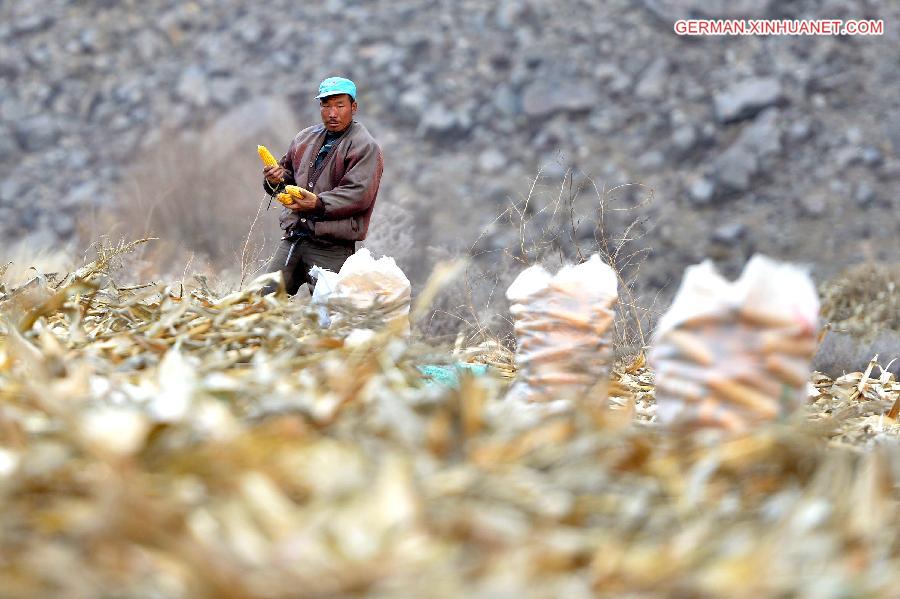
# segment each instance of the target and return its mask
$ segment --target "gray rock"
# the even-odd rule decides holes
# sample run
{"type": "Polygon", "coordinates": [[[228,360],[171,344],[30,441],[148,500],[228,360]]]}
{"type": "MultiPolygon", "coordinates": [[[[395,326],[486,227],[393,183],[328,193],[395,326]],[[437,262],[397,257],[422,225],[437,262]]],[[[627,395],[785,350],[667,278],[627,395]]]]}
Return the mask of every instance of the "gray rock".
{"type": "Polygon", "coordinates": [[[562,146],[569,147],[578,147],[580,144],[578,138],[577,131],[573,129],[571,122],[566,115],[560,114],[542,124],[542,126],[532,140],[531,147],[551,151],[559,150],[562,146]]]}
{"type": "Polygon", "coordinates": [[[528,7],[526,3],[521,0],[502,0],[497,7],[495,21],[496,25],[503,30],[513,29],[523,16],[528,7]]]}
{"type": "MultiPolygon", "coordinates": [[[[850,372],[864,370],[873,356],[877,355],[886,356],[895,356],[900,345],[900,333],[887,329],[879,332],[872,331],[875,337],[870,336],[863,338],[857,334],[834,331],[825,336],[813,360],[814,369],[834,377],[850,372]]],[[[900,361],[888,359],[884,361],[886,370],[893,373],[896,377],[900,376],[900,361]]]]}
{"type": "Polygon", "coordinates": [[[632,79],[629,74],[614,63],[606,62],[600,62],[594,67],[593,74],[594,79],[602,84],[602,88],[614,93],[623,93],[630,89],[632,85],[632,79]]]}
{"type": "Polygon", "coordinates": [[[208,80],[204,71],[199,67],[195,65],[190,65],[182,74],[176,87],[176,91],[179,96],[197,107],[206,107],[210,101],[210,92],[208,80]]]}
{"type": "Polygon", "coordinates": [[[857,126],[851,126],[846,130],[845,135],[846,140],[848,144],[853,145],[859,145],[864,141],[865,137],[863,132],[861,128],[857,126]]]}
{"type": "Polygon", "coordinates": [[[691,125],[684,125],[677,128],[672,135],[672,145],[678,155],[683,155],[689,153],[697,144],[699,140],[696,130],[691,125]]]}
{"type": "Polygon", "coordinates": [[[715,178],[724,191],[744,192],[749,189],[754,178],[759,172],[762,160],[781,151],[780,132],[777,125],[777,111],[770,110],[744,129],[734,143],[713,160],[712,169],[715,178]]]}
{"type": "Polygon", "coordinates": [[[900,180],[900,159],[896,158],[889,159],[882,164],[880,169],[881,171],[880,175],[886,180],[900,180]]]}
{"type": "Polygon", "coordinates": [[[413,115],[417,121],[424,112],[428,104],[428,99],[422,88],[413,88],[402,93],[399,98],[399,104],[404,113],[413,115]]]}
{"type": "Polygon", "coordinates": [[[502,114],[508,116],[515,116],[521,112],[521,104],[519,96],[513,90],[509,85],[501,85],[493,95],[493,106],[502,114]]]}
{"type": "Polygon", "coordinates": [[[770,0],[642,0],[641,4],[650,12],[665,23],[671,26],[673,22],[679,19],[695,18],[700,15],[712,18],[725,18],[748,17],[759,18],[769,15],[770,0]]]}
{"type": "Polygon", "coordinates": [[[588,80],[583,81],[566,79],[557,81],[542,79],[533,83],[526,88],[522,97],[522,107],[525,114],[529,117],[536,118],[545,117],[561,111],[566,112],[580,112],[592,110],[599,101],[599,97],[593,84],[588,80]]]}
{"type": "Polygon", "coordinates": [[[736,143],[715,159],[713,165],[713,171],[715,179],[721,186],[723,190],[742,192],[750,188],[751,183],[759,168],[759,162],[755,155],[747,148],[736,143]]]}
{"type": "Polygon", "coordinates": [[[264,38],[266,29],[266,24],[252,17],[248,17],[240,20],[240,26],[237,27],[239,36],[242,41],[250,46],[258,43],[264,38]]]}
{"type": "Polygon", "coordinates": [[[835,196],[842,197],[848,195],[850,191],[849,183],[845,180],[836,178],[834,178],[829,181],[829,189],[835,196]]]}
{"type": "Polygon", "coordinates": [[[44,45],[40,45],[35,47],[31,47],[28,52],[28,60],[38,66],[45,67],[49,67],[53,61],[54,58],[59,57],[52,46],[44,45]]]}
{"type": "Polygon", "coordinates": [[[588,126],[593,130],[602,134],[608,134],[617,131],[624,125],[629,114],[613,104],[607,104],[599,107],[592,112],[588,120],[588,126]]]}
{"type": "Polygon", "coordinates": [[[64,195],[62,202],[64,207],[78,207],[87,208],[94,204],[93,200],[98,195],[99,189],[99,185],[95,180],[90,180],[77,185],[64,195]]]}
{"type": "Polygon", "coordinates": [[[30,210],[21,210],[18,214],[18,227],[23,230],[28,231],[36,230],[35,229],[38,223],[39,217],[43,214],[37,210],[32,209],[30,210]]]}
{"type": "Polygon", "coordinates": [[[37,33],[48,29],[53,26],[55,20],[54,16],[45,12],[36,11],[31,14],[13,21],[12,32],[17,35],[25,35],[37,33]]]}
{"type": "Polygon", "coordinates": [[[662,168],[665,164],[665,157],[663,153],[657,150],[652,150],[641,155],[638,160],[638,166],[645,171],[653,171],[662,168]]]}
{"type": "Polygon", "coordinates": [[[142,61],[150,61],[156,57],[169,44],[155,30],[147,28],[141,28],[139,31],[135,32],[130,41],[133,45],[142,61]]]}
{"type": "Polygon", "coordinates": [[[713,235],[714,241],[727,245],[733,245],[742,239],[746,232],[746,227],[744,224],[737,222],[731,222],[722,225],[716,228],[713,235]]]}
{"type": "Polygon", "coordinates": [[[75,232],[75,221],[73,216],[62,211],[57,210],[54,213],[53,217],[50,222],[51,228],[58,238],[65,239],[69,238],[75,232]]]}
{"type": "Polygon", "coordinates": [[[10,59],[6,59],[0,58],[0,79],[14,80],[19,74],[19,67],[10,59]]]}
{"type": "Polygon", "coordinates": [[[863,181],[856,188],[854,195],[855,201],[861,206],[866,207],[872,204],[876,197],[875,189],[867,182],[863,181]]]}
{"type": "Polygon", "coordinates": [[[716,118],[722,123],[727,123],[753,117],[765,108],[775,105],[782,99],[782,92],[780,83],[774,78],[754,78],[739,82],[728,89],[715,95],[714,101],[716,118]]]}
{"type": "Polygon", "coordinates": [[[342,15],[346,9],[346,7],[342,1],[343,0],[326,0],[324,4],[324,9],[326,14],[334,16],[342,15]]]}
{"type": "Polygon", "coordinates": [[[661,57],[652,62],[643,73],[635,89],[635,93],[639,98],[651,100],[661,98],[665,91],[668,78],[669,62],[665,57],[661,57]]]}
{"type": "Polygon", "coordinates": [[[484,192],[484,198],[493,205],[505,207],[512,202],[512,198],[514,195],[507,187],[500,185],[490,185],[484,192]]]}
{"type": "Polygon", "coordinates": [[[481,171],[488,174],[493,174],[503,169],[507,164],[507,157],[499,150],[493,147],[485,150],[479,155],[478,162],[478,166],[481,171]]]}
{"type": "Polygon", "coordinates": [[[61,129],[55,119],[48,115],[43,114],[37,116],[22,120],[16,123],[15,128],[15,137],[20,147],[27,151],[38,151],[46,149],[54,145],[57,141],[61,133],[61,129]]]}
{"type": "Polygon", "coordinates": [[[72,147],[66,148],[65,161],[66,167],[76,170],[82,170],[86,168],[90,162],[91,156],[89,151],[82,147],[72,147]]]}
{"type": "Polygon", "coordinates": [[[791,141],[798,142],[807,140],[810,136],[812,130],[810,122],[805,119],[793,122],[788,129],[788,136],[791,141]]]}
{"type": "Polygon", "coordinates": [[[757,117],[753,123],[745,127],[738,139],[738,143],[746,146],[754,152],[758,157],[765,158],[782,151],[781,134],[778,124],[779,112],[775,109],[767,110],[757,117]]]}
{"type": "Polygon", "coordinates": [[[466,119],[458,113],[450,110],[442,104],[438,103],[432,103],[425,111],[419,123],[419,133],[426,136],[435,139],[444,139],[462,134],[467,130],[466,123],[466,119]]]}
{"type": "Polygon", "coordinates": [[[828,208],[828,204],[826,198],[820,194],[815,193],[810,195],[802,195],[799,203],[802,215],[815,218],[820,217],[825,214],[828,208]]]}
{"type": "Polygon", "coordinates": [[[238,95],[240,88],[240,83],[235,79],[228,77],[213,77],[209,83],[209,90],[210,100],[216,104],[225,107],[232,107],[238,95]]]}
{"type": "Polygon", "coordinates": [[[379,70],[388,68],[394,63],[399,61],[400,53],[393,44],[383,43],[379,43],[363,48],[362,54],[370,63],[372,69],[379,70]]]}
{"type": "Polygon", "coordinates": [[[19,150],[19,147],[15,140],[12,132],[6,127],[0,126],[0,164],[15,157],[19,150]]]}
{"type": "Polygon", "coordinates": [[[688,189],[689,197],[693,203],[702,205],[707,204],[711,201],[715,192],[715,183],[711,180],[705,177],[701,177],[691,182],[688,189]]]}
{"type": "Polygon", "coordinates": [[[561,153],[558,152],[547,156],[539,163],[540,175],[542,178],[551,180],[551,184],[556,184],[556,181],[561,180],[567,171],[567,165],[566,157],[561,153]]]}
{"type": "Polygon", "coordinates": [[[6,204],[11,204],[17,201],[25,192],[25,187],[23,183],[13,178],[9,177],[3,179],[2,183],[0,183],[0,201],[6,204]]]}
{"type": "Polygon", "coordinates": [[[835,151],[834,156],[834,161],[841,169],[861,162],[861,153],[860,148],[853,146],[842,146],[835,151]]]}
{"type": "Polygon", "coordinates": [[[878,148],[871,146],[865,146],[860,150],[859,157],[862,164],[872,167],[876,167],[881,165],[883,161],[883,154],[878,148]]]}

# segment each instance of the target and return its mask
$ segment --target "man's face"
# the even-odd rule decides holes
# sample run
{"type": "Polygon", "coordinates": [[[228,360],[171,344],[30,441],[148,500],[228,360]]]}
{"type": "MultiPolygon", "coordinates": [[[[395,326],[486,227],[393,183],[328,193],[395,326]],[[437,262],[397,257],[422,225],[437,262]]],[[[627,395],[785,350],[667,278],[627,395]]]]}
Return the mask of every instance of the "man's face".
{"type": "Polygon", "coordinates": [[[348,127],[352,121],[357,109],[357,103],[347,94],[338,94],[340,95],[329,96],[321,99],[321,115],[324,126],[328,131],[337,132],[342,131],[348,127]]]}

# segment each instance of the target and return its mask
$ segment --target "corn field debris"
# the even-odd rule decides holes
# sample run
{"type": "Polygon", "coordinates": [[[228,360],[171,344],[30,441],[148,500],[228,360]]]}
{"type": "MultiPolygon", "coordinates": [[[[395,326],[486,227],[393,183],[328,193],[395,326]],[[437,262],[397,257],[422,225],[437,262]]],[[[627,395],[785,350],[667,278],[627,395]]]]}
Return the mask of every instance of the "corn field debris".
{"type": "Polygon", "coordinates": [[[425,383],[416,365],[434,359],[434,348],[388,329],[370,332],[363,317],[322,330],[308,301],[258,293],[260,280],[240,291],[216,297],[204,283],[119,287],[98,267],[56,283],[42,275],[14,288],[0,287],[0,588],[5,597],[62,596],[207,597],[712,596],[892,596],[900,589],[900,464],[899,383],[878,365],[834,379],[815,373],[807,386],[809,399],[799,413],[727,439],[709,431],[689,435],[656,424],[653,375],[641,357],[614,368],[606,397],[547,404],[520,404],[502,399],[515,374],[512,353],[496,343],[458,349],[448,360],[488,364],[490,376],[461,378],[458,390],[425,383]]]}

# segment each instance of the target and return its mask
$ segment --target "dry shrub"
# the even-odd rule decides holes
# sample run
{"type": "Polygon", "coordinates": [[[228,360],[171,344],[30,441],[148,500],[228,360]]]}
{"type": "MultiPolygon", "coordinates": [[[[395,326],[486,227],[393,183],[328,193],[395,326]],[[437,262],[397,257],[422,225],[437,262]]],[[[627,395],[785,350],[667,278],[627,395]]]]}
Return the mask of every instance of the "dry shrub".
{"type": "Polygon", "coordinates": [[[885,330],[900,333],[900,265],[869,263],[855,266],[846,270],[837,277],[820,286],[823,318],[836,330],[866,338],[874,336],[885,330]]]}
{"type": "Polygon", "coordinates": [[[30,239],[26,238],[6,247],[0,246],[0,282],[14,287],[39,274],[51,275],[55,273],[61,276],[73,268],[73,252],[71,244],[62,244],[45,247],[35,248],[30,239]]]}
{"type": "MultiPolygon", "coordinates": [[[[262,270],[268,261],[278,238],[277,209],[267,210],[270,202],[261,185],[261,166],[256,151],[256,144],[266,144],[280,157],[297,130],[291,111],[285,102],[276,100],[256,100],[220,118],[212,127],[199,134],[179,134],[172,131],[164,132],[142,152],[120,186],[116,208],[104,222],[96,223],[100,231],[127,238],[158,237],[160,241],[143,247],[133,258],[135,269],[142,279],[179,276],[197,272],[229,281],[227,287],[236,287],[262,270]]],[[[86,233],[90,241],[98,236],[96,230],[86,233]]]]}
{"type": "Polygon", "coordinates": [[[650,251],[647,241],[650,229],[647,210],[653,199],[653,190],[637,183],[610,188],[599,186],[588,176],[570,168],[559,183],[538,173],[528,190],[510,204],[474,242],[469,251],[470,262],[465,277],[456,283],[442,296],[426,326],[428,337],[452,337],[462,330],[470,343],[493,339],[513,348],[514,340],[505,291],[522,270],[534,264],[541,264],[553,273],[563,265],[583,262],[596,252],[619,276],[619,297],[615,334],[616,355],[635,354],[647,345],[649,328],[658,314],[653,308],[654,297],[648,302],[637,294],[636,283],[641,265],[650,251]]]}
{"type": "Polygon", "coordinates": [[[833,376],[838,376],[843,373],[863,370],[871,358],[877,354],[882,364],[887,364],[896,359],[888,369],[900,376],[900,265],[890,264],[866,263],[849,268],[833,279],[820,286],[823,319],[831,330],[826,336],[814,360],[814,368],[833,376]]]}

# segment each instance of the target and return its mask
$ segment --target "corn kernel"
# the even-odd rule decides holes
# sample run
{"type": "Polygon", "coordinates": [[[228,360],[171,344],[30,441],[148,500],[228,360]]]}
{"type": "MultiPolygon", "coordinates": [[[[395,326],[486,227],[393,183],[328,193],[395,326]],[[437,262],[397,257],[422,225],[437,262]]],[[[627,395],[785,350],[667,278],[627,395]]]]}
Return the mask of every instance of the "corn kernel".
{"type": "Polygon", "coordinates": [[[272,166],[276,166],[279,164],[271,153],[266,147],[262,145],[257,146],[258,153],[263,162],[266,167],[272,166]]]}
{"type": "Polygon", "coordinates": [[[285,185],[285,191],[291,196],[298,199],[302,199],[304,196],[299,186],[291,185],[285,185]]]}

